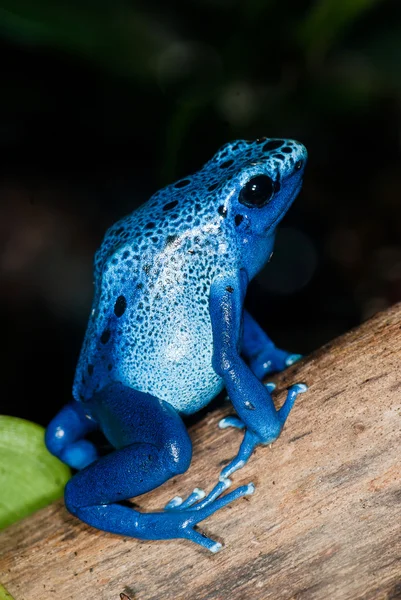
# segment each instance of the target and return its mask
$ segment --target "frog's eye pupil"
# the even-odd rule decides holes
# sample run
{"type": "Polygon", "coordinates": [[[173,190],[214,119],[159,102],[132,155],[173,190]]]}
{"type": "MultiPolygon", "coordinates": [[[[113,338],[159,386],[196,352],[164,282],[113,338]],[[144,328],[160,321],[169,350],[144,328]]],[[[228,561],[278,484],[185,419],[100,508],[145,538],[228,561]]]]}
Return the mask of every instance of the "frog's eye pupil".
{"type": "Polygon", "coordinates": [[[257,207],[259,208],[267,204],[271,199],[275,190],[275,185],[272,179],[266,175],[259,175],[249,180],[240,191],[239,202],[249,207],[257,207]]]}

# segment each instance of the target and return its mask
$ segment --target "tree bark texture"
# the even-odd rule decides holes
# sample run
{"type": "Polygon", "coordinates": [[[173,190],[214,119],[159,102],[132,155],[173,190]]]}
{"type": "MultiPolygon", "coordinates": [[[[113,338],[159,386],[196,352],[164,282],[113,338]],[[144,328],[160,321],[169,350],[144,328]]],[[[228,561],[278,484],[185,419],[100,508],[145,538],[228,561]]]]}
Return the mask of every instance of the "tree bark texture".
{"type": "MultiPolygon", "coordinates": [[[[280,438],[271,447],[258,447],[245,468],[233,475],[233,486],[255,482],[255,495],[240,500],[215,514],[200,525],[207,534],[226,545],[215,556],[185,540],[146,542],[120,537],[93,529],[68,514],[61,500],[3,531],[0,536],[0,581],[16,600],[119,600],[122,593],[134,600],[394,600],[401,597],[401,462],[400,458],[401,374],[401,307],[400,303],[334,341],[275,377],[277,406],[283,402],[286,388],[294,382],[306,382],[310,390],[298,398],[280,438]]],[[[202,417],[190,430],[194,445],[194,457],[189,471],[153,492],[134,500],[141,510],[159,510],[173,495],[187,496],[196,486],[209,490],[215,484],[222,465],[237,452],[243,433],[232,429],[218,430],[218,420],[233,411],[227,403],[202,417]]]]}

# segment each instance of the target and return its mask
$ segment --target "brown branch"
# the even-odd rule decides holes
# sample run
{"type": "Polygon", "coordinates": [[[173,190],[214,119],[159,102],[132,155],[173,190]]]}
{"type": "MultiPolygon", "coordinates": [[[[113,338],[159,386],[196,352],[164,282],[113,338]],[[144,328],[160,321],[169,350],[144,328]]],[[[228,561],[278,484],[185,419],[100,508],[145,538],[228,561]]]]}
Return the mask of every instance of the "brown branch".
{"type": "MultiPolygon", "coordinates": [[[[253,480],[257,487],[254,495],[218,512],[203,523],[204,531],[226,544],[220,553],[213,555],[187,541],[144,542],[112,535],[90,528],[68,514],[60,501],[2,532],[0,539],[0,580],[16,600],[87,600],[118,600],[123,592],[133,600],[223,600],[356,599],[365,600],[401,598],[400,398],[401,394],[401,305],[397,305],[325,347],[277,377],[279,403],[283,401],[286,386],[299,380],[309,384],[309,391],[298,398],[282,435],[272,448],[259,447],[247,466],[233,477],[236,486],[253,480]]],[[[227,407],[209,414],[191,430],[195,457],[189,471],[156,491],[136,500],[142,509],[153,510],[161,507],[175,494],[186,495],[196,486],[209,489],[216,481],[222,462],[235,454],[240,441],[240,433],[234,430],[219,430],[216,423],[229,411],[227,407]]]]}

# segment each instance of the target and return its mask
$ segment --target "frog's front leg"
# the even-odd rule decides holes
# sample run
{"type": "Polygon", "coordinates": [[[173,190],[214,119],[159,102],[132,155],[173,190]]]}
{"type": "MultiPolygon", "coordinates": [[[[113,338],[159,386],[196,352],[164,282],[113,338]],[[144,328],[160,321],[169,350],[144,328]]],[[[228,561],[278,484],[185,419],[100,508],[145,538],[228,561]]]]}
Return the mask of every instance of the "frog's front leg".
{"type": "Polygon", "coordinates": [[[298,394],[307,390],[305,384],[295,384],[288,391],[286,400],[280,409],[276,411],[271,394],[271,388],[263,384],[244,361],[239,352],[240,342],[241,320],[247,281],[246,276],[240,273],[218,279],[212,284],[210,300],[210,311],[213,333],[214,350],[213,361],[214,370],[223,378],[229,396],[240,419],[232,421],[228,420],[225,424],[240,427],[244,424],[246,431],[238,454],[234,459],[222,472],[220,476],[223,480],[245,464],[258,444],[270,444],[279,436],[298,394]]]}
{"type": "Polygon", "coordinates": [[[242,355],[246,358],[253,373],[261,380],[269,373],[281,371],[293,364],[302,357],[300,354],[293,354],[277,348],[269,337],[248,312],[244,309],[243,324],[244,331],[242,345],[242,355]]]}

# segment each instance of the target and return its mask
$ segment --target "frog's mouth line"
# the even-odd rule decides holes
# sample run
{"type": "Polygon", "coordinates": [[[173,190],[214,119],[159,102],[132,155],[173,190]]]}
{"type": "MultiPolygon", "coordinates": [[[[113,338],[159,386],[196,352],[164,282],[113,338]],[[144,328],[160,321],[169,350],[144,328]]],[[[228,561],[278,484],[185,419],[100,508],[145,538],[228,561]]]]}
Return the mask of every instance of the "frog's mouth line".
{"type": "Polygon", "coordinates": [[[272,223],[271,222],[265,230],[266,233],[270,231],[285,215],[286,213],[286,209],[285,209],[279,213],[272,223]]]}
{"type": "Polygon", "coordinates": [[[303,177],[300,181],[300,182],[298,187],[289,201],[276,217],[273,222],[272,221],[264,231],[264,233],[269,233],[275,227],[278,222],[283,219],[292,204],[297,197],[301,190],[303,182],[303,177]]]}

